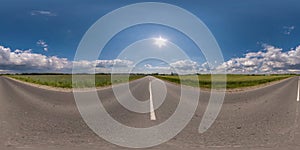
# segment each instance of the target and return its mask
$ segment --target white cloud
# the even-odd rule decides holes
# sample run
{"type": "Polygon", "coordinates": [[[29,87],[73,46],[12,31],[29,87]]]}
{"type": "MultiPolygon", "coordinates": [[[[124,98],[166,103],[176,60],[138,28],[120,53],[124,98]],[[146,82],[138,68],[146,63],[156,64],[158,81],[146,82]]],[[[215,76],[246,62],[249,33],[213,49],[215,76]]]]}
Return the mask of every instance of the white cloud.
{"type": "Polygon", "coordinates": [[[295,26],[285,26],[283,27],[284,31],[283,33],[286,35],[290,35],[295,28],[295,26]]]}
{"type": "Polygon", "coordinates": [[[57,16],[57,14],[50,11],[44,10],[33,10],[29,13],[33,16],[41,15],[44,16],[57,16]]]}
{"type": "MultiPolygon", "coordinates": [[[[126,60],[114,59],[116,60],[109,60],[81,61],[70,61],[66,58],[60,58],[56,56],[48,56],[31,52],[31,50],[18,50],[13,51],[9,48],[6,48],[0,45],[0,70],[10,70],[13,72],[71,72],[74,63],[78,68],[85,70],[90,70],[96,68],[96,72],[110,72],[112,67],[122,70],[122,68],[127,68],[133,64],[133,62],[126,60]]],[[[3,72],[5,71],[0,71],[3,72]]]]}
{"type": "Polygon", "coordinates": [[[118,68],[131,66],[133,63],[134,62],[127,60],[115,59],[113,60],[97,60],[95,61],[96,65],[96,67],[101,68],[109,68],[116,67],[118,68]]]}
{"type": "Polygon", "coordinates": [[[296,47],[296,48],[286,52],[283,52],[283,49],[279,48],[277,48],[274,46],[264,44],[263,47],[265,48],[261,51],[248,53],[243,56],[245,57],[237,58],[233,58],[224,63],[217,68],[220,69],[225,69],[230,73],[293,73],[299,69],[300,69],[300,46],[296,47]]]}
{"type": "Polygon", "coordinates": [[[1,70],[0,68],[0,74],[12,73],[11,72],[10,70],[1,70]]]}
{"type": "Polygon", "coordinates": [[[65,58],[59,58],[55,56],[53,56],[49,57],[41,54],[32,53],[31,50],[19,50],[11,51],[11,49],[0,46],[0,69],[9,70],[13,70],[24,71],[29,70],[52,71],[56,71],[61,70],[68,66],[70,62],[65,58]]]}
{"type": "Polygon", "coordinates": [[[43,40],[39,40],[35,43],[39,46],[42,47],[44,51],[48,51],[48,44],[43,40]]]}
{"type": "MultiPolygon", "coordinates": [[[[97,74],[98,72],[105,73],[109,73],[113,71],[115,72],[113,73],[126,73],[129,71],[128,68],[131,68],[133,63],[134,62],[127,60],[116,59],[112,60],[104,60],[86,61],[87,60],[80,61],[76,61],[72,62],[76,69],[75,72],[79,73],[83,72],[88,73],[92,73],[95,71],[97,74]],[[114,69],[114,70],[111,69],[115,68],[114,69]]],[[[69,68],[72,69],[72,67],[69,68]]]]}
{"type": "Polygon", "coordinates": [[[158,70],[156,71],[162,70],[169,71],[172,69],[170,67],[164,66],[154,66],[150,64],[147,64],[143,66],[146,67],[144,68],[151,70],[158,70]]]}
{"type": "Polygon", "coordinates": [[[166,74],[170,73],[174,71],[171,67],[167,66],[154,66],[150,64],[145,64],[144,67],[144,69],[140,69],[139,71],[141,72],[152,73],[157,73],[166,74]]]}
{"type": "Polygon", "coordinates": [[[170,64],[170,66],[178,70],[183,71],[198,71],[200,66],[197,62],[190,60],[180,60],[178,61],[177,61],[173,63],[170,64]]]}
{"type": "MultiPolygon", "coordinates": [[[[0,70],[10,70],[13,72],[71,72],[74,64],[78,70],[75,72],[85,72],[92,73],[93,71],[100,72],[112,72],[113,67],[115,72],[127,72],[129,68],[133,68],[134,62],[127,60],[116,59],[112,60],[102,60],[88,61],[84,60],[80,61],[70,61],[65,58],[60,58],[56,56],[48,56],[31,52],[31,50],[16,50],[12,51],[11,49],[0,46],[0,70]]],[[[200,67],[199,63],[189,60],[182,60],[171,63],[169,66],[152,66],[151,63],[136,69],[137,72],[150,72],[169,73],[175,70],[182,74],[189,73],[194,73],[198,71],[200,67]]],[[[37,44],[47,46],[46,42],[40,40],[37,44]]]]}
{"type": "MultiPolygon", "coordinates": [[[[219,72],[225,70],[229,73],[296,73],[300,73],[300,46],[297,47],[288,51],[284,51],[280,48],[271,45],[263,44],[263,49],[257,52],[252,52],[246,53],[243,57],[233,58],[216,67],[207,63],[200,64],[197,62],[190,60],[180,60],[169,64],[169,66],[154,66],[150,64],[147,64],[136,69],[136,71],[150,73],[148,72],[168,73],[176,71],[180,74],[201,73],[208,73],[211,71],[219,72]]],[[[94,68],[96,72],[111,72],[113,67],[117,72],[127,72],[129,68],[133,67],[134,61],[117,59],[111,60],[102,60],[88,61],[84,60],[80,61],[71,61],[66,58],[60,58],[56,56],[50,56],[34,53],[30,50],[19,50],[19,49],[12,51],[11,49],[0,46],[0,73],[7,72],[71,72],[74,64],[83,71],[91,72],[94,68]]],[[[40,41],[38,42],[42,45],[47,45],[46,42],[40,41]]]]}
{"type": "Polygon", "coordinates": [[[175,72],[179,74],[191,74],[199,72],[199,71],[201,67],[197,62],[190,60],[179,60],[169,64],[169,66],[154,66],[150,64],[148,64],[144,65],[144,70],[146,70],[146,72],[153,73],[161,73],[165,74],[173,72],[175,72]]]}

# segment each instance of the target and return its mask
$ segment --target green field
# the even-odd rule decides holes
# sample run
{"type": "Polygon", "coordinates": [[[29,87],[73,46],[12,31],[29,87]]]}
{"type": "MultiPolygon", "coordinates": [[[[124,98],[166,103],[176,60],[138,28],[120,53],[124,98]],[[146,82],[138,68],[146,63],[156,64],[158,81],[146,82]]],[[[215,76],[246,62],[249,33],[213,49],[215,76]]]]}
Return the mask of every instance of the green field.
{"type": "MultiPolygon", "coordinates": [[[[72,88],[72,75],[9,75],[9,77],[19,80],[32,83],[38,84],[55,87],[66,88],[72,88]]],[[[95,75],[95,82],[92,81],[91,78],[94,75],[75,75],[81,80],[78,80],[75,84],[77,88],[85,88],[92,87],[95,85],[97,87],[109,86],[113,83],[114,84],[128,82],[128,77],[125,75],[114,75],[114,78],[112,82],[111,79],[111,75],[95,75]]],[[[145,76],[139,75],[130,75],[129,79],[130,81],[144,77],[145,76]]]]}
{"type": "MultiPolygon", "coordinates": [[[[235,75],[229,74],[231,75],[227,75],[227,79],[226,88],[230,89],[246,87],[254,86],[267,83],[284,79],[293,76],[291,75],[235,75]]],[[[72,88],[72,75],[7,75],[10,77],[27,82],[49,86],[55,87],[66,88],[72,88]]],[[[111,75],[95,75],[95,82],[92,81],[90,77],[94,75],[75,75],[80,79],[74,84],[76,88],[86,88],[95,86],[98,87],[108,86],[112,84],[115,84],[128,82],[128,77],[125,75],[115,75],[113,80],[111,80],[111,75]]],[[[193,76],[189,75],[185,75],[181,76],[181,82],[179,76],[173,75],[156,75],[155,77],[168,81],[180,84],[196,87],[199,85],[202,88],[212,88],[211,81],[211,75],[195,75],[193,76]],[[197,82],[197,76],[199,80],[197,82]]],[[[224,83],[222,79],[222,75],[215,75],[215,84],[214,88],[223,88],[224,83]]],[[[130,75],[129,80],[130,81],[144,77],[144,75],[130,75]]]]}
{"type": "MultiPolygon", "coordinates": [[[[227,79],[226,88],[230,89],[254,86],[267,83],[284,79],[293,76],[291,75],[237,75],[229,74],[228,76],[227,74],[227,79]]],[[[172,76],[168,75],[170,76],[155,76],[158,78],[172,82],[176,83],[195,87],[199,86],[203,88],[212,88],[211,81],[211,75],[198,75],[198,85],[197,83],[197,77],[195,74],[194,77],[193,77],[189,75],[185,75],[180,77],[179,79],[179,76],[172,76]],[[180,80],[181,77],[181,82],[180,80]],[[190,78],[195,78],[193,79],[190,78]]],[[[223,88],[224,84],[223,79],[224,75],[215,75],[215,84],[214,88],[223,88]]]]}

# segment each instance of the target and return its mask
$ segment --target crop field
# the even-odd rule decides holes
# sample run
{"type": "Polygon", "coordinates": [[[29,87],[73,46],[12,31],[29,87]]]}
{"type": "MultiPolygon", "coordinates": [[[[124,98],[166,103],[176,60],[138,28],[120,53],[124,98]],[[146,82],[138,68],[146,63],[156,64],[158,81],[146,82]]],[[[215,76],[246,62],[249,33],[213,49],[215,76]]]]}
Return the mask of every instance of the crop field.
{"type": "MultiPolygon", "coordinates": [[[[226,88],[230,89],[254,86],[267,83],[284,79],[293,76],[291,75],[236,75],[230,74],[226,76],[227,80],[226,84],[226,88]]],[[[211,75],[198,75],[198,82],[196,75],[192,76],[191,75],[175,76],[168,75],[166,76],[155,76],[158,78],[168,81],[176,83],[195,87],[199,86],[203,88],[212,88],[211,81],[211,75]]],[[[224,84],[223,79],[223,75],[215,75],[214,81],[215,85],[214,88],[223,88],[224,84]]]]}
{"type": "MultiPolygon", "coordinates": [[[[37,84],[55,87],[66,88],[72,88],[72,75],[10,75],[7,77],[10,77],[19,80],[32,83],[37,84]]],[[[78,80],[77,79],[76,84],[75,83],[76,88],[86,88],[95,86],[98,87],[108,86],[112,84],[112,83],[115,84],[128,82],[128,76],[124,75],[114,75],[114,77],[112,81],[111,79],[111,75],[95,75],[95,82],[93,82],[92,77],[93,75],[76,75],[78,80]]],[[[130,75],[129,80],[129,81],[137,79],[144,77],[145,76],[139,75],[130,75]]]]}
{"type": "MultiPolygon", "coordinates": [[[[226,76],[227,80],[226,84],[226,88],[230,89],[246,87],[254,86],[271,82],[281,80],[292,76],[290,75],[233,75],[231,74],[226,76]]],[[[111,75],[95,75],[95,82],[91,81],[93,75],[76,75],[79,80],[74,84],[76,88],[86,88],[95,86],[100,87],[108,86],[112,84],[124,83],[130,81],[144,77],[144,75],[130,75],[129,79],[128,81],[128,76],[124,75],[114,75],[114,79],[111,79],[111,75]]],[[[72,75],[9,75],[9,77],[19,80],[27,82],[49,86],[55,87],[66,88],[72,88],[73,84],[72,83],[72,75]]],[[[198,86],[202,88],[212,88],[211,81],[211,75],[184,75],[180,76],[172,75],[156,75],[155,77],[168,81],[180,84],[196,87],[198,86]],[[198,81],[196,80],[198,76],[198,81]]],[[[221,75],[215,75],[214,88],[223,88],[224,84],[223,79],[221,75]]]]}

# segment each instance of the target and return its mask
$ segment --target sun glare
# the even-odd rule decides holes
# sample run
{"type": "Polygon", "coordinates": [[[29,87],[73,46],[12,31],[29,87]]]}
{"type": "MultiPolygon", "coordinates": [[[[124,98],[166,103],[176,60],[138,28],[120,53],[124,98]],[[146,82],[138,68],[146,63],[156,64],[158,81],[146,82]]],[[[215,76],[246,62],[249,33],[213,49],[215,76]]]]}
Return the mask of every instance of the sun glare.
{"type": "Polygon", "coordinates": [[[154,42],[155,40],[154,44],[158,46],[160,48],[164,46],[166,46],[168,40],[164,38],[162,38],[161,36],[158,38],[154,38],[154,42]]]}

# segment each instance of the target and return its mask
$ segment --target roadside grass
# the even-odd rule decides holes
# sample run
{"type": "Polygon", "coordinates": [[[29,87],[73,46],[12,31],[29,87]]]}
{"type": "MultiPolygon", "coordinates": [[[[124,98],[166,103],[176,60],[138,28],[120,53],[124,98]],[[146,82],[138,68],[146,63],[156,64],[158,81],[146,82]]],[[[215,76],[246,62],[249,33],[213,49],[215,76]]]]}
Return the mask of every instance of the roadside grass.
{"type": "MultiPolygon", "coordinates": [[[[114,84],[123,83],[137,79],[144,77],[143,75],[130,75],[128,81],[128,76],[126,75],[114,75],[114,77],[112,81],[111,79],[111,75],[95,75],[95,82],[91,79],[93,75],[76,75],[77,80],[76,81],[74,89],[75,88],[88,88],[96,86],[97,87],[101,87],[108,86],[114,84]]],[[[72,80],[72,75],[6,75],[9,77],[19,80],[31,83],[49,86],[55,87],[66,88],[71,88],[73,87],[72,80]]]]}
{"type": "MultiPolygon", "coordinates": [[[[230,89],[248,87],[259,85],[267,83],[284,79],[294,76],[292,75],[243,75],[229,74],[225,77],[227,77],[226,88],[230,89]]],[[[196,87],[207,88],[212,88],[211,75],[206,74],[208,75],[183,75],[179,77],[178,75],[165,75],[161,76],[161,75],[156,76],[156,77],[161,79],[179,84],[181,83],[184,85],[196,87]],[[197,82],[197,78],[198,76],[198,80],[197,82]]],[[[219,89],[224,88],[224,75],[214,75],[215,79],[214,83],[215,83],[214,87],[215,89],[219,89]]]]}
{"type": "MultiPolygon", "coordinates": [[[[288,78],[294,75],[243,75],[229,74],[225,77],[227,77],[226,88],[230,89],[248,87],[259,85],[288,78]]],[[[123,83],[144,77],[146,75],[130,75],[128,80],[128,75],[114,75],[113,81],[111,78],[111,75],[95,75],[95,79],[95,83],[90,77],[94,75],[76,75],[77,80],[75,84],[74,88],[87,88],[96,86],[97,87],[101,87],[108,86],[114,84],[123,83]]],[[[32,83],[37,84],[55,87],[66,88],[73,88],[72,79],[72,75],[6,75],[7,76],[19,80],[32,83]]],[[[180,80],[178,75],[155,75],[155,77],[168,81],[189,86],[205,88],[212,88],[211,79],[211,75],[208,74],[204,75],[183,75],[179,77],[183,80],[180,80]]],[[[223,88],[223,79],[224,75],[215,75],[215,82],[214,88],[219,89],[223,88]]]]}

